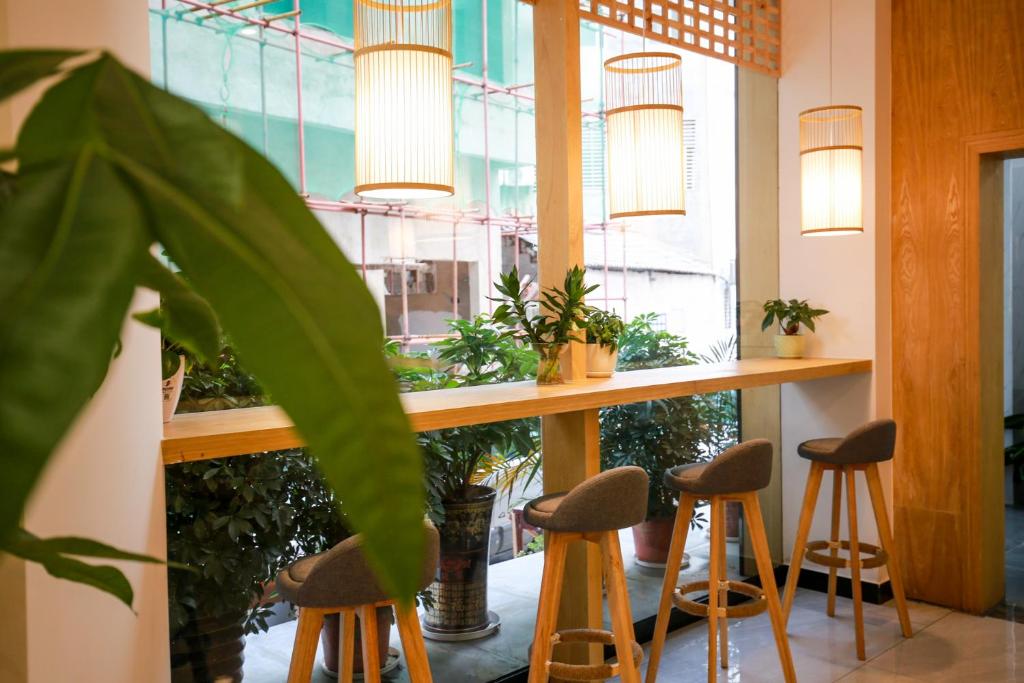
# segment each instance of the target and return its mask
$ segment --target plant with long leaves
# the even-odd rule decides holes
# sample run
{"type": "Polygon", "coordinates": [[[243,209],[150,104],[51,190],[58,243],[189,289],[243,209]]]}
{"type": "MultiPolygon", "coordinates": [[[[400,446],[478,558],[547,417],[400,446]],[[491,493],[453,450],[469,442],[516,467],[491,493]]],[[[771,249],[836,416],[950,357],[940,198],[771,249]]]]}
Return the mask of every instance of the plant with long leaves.
{"type": "Polygon", "coordinates": [[[787,302],[780,299],[766,301],[762,308],[766,314],[762,322],[762,330],[767,331],[777,319],[784,335],[798,335],[801,323],[811,331],[815,332],[815,319],[828,313],[828,310],[811,308],[806,300],[791,299],[787,302]]]}
{"type": "Polygon", "coordinates": [[[207,362],[219,353],[220,320],[240,359],[290,416],[344,506],[353,529],[364,534],[366,552],[383,585],[401,601],[413,600],[422,562],[422,461],[380,346],[383,337],[377,305],[352,266],[285,179],[269,162],[190,104],[158,88],[105,52],[66,67],[77,51],[32,51],[0,52],[0,101],[43,79],[54,79],[21,128],[14,149],[3,152],[3,160],[17,160],[17,174],[3,173],[0,242],[0,471],[0,550],[43,564],[52,575],[102,587],[130,605],[132,588],[117,569],[85,563],[76,557],[147,559],[83,539],[39,539],[18,528],[27,500],[59,441],[104,380],[136,286],[160,292],[161,308],[140,317],[207,362]],[[188,280],[188,286],[150,254],[159,243],[188,280]]]}
{"type": "Polygon", "coordinates": [[[562,288],[552,287],[540,291],[539,307],[529,300],[530,283],[522,280],[516,267],[501,275],[494,286],[502,296],[493,299],[501,303],[493,313],[493,320],[507,329],[506,335],[537,345],[566,344],[572,341],[581,341],[574,333],[585,326],[585,296],[597,289],[598,285],[586,286],[585,281],[585,269],[575,266],[566,273],[562,288]]]}

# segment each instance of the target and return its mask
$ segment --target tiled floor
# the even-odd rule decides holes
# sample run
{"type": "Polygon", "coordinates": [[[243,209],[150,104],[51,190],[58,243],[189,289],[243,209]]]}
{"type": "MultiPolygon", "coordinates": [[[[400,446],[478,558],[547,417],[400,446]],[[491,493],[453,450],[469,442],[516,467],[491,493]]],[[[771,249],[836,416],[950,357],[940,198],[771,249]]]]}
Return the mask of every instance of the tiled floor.
{"type": "MultiPolygon", "coordinates": [[[[809,591],[798,591],[788,628],[797,676],[802,683],[908,683],[918,681],[956,681],[994,683],[1024,681],[1024,624],[995,618],[971,616],[920,603],[911,603],[910,612],[916,636],[906,641],[901,635],[893,606],[864,604],[867,662],[855,659],[851,601],[839,598],[835,619],[825,616],[825,594],[809,591]]],[[[500,635],[470,643],[427,643],[435,679],[439,683],[487,682],[523,666],[534,618],[535,600],[542,556],[533,556],[492,566],[491,607],[501,615],[503,623],[500,635]]],[[[767,614],[730,622],[729,670],[719,670],[722,683],[775,683],[783,679],[767,614]]],[[[707,633],[704,622],[670,633],[658,679],[678,683],[706,681],[707,633]]],[[[294,630],[293,622],[273,627],[269,633],[249,638],[246,654],[246,683],[276,683],[285,681],[294,630]]],[[[652,612],[661,574],[626,563],[635,617],[652,612]]],[[[695,573],[706,566],[701,555],[705,548],[703,534],[692,534],[695,573]]],[[[399,682],[408,681],[403,668],[385,680],[399,682]]],[[[630,558],[631,538],[623,535],[624,554],[630,558]]],[[[331,681],[317,667],[314,683],[331,681]]],[[[1012,537],[1008,518],[1007,537],[1012,537]]],[[[1024,553],[1024,538],[1019,547],[1024,553]]],[[[1024,515],[1020,529],[1024,533],[1024,515]]]]}

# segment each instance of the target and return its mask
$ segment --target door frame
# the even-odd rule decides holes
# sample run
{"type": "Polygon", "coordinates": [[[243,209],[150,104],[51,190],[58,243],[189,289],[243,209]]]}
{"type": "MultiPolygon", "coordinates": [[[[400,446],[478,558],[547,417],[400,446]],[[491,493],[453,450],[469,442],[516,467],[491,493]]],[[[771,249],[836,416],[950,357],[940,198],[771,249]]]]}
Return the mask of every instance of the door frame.
{"type": "Polygon", "coordinates": [[[971,612],[982,612],[999,603],[1004,596],[1004,473],[1002,452],[1003,432],[1003,239],[1003,160],[1024,152],[1024,128],[964,138],[963,150],[965,187],[964,205],[966,297],[964,302],[967,325],[965,340],[966,377],[977,382],[976,392],[966,392],[962,398],[969,445],[977,444],[975,463],[968,469],[966,518],[968,555],[966,559],[964,607],[971,612]],[[999,353],[992,353],[993,340],[998,340],[999,353]]]}

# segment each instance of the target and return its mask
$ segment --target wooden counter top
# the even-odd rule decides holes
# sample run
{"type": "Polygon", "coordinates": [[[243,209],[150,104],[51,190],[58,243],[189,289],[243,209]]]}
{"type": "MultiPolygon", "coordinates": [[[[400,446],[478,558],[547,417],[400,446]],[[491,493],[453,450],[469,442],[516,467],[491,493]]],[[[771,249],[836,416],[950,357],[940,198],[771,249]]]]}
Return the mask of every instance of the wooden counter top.
{"type": "MultiPolygon", "coordinates": [[[[871,372],[871,360],[810,358],[802,359],[756,358],[724,363],[621,372],[608,379],[590,379],[570,384],[540,387],[531,381],[402,394],[403,403],[415,432],[585,410],[621,404],[871,372]]],[[[303,446],[287,415],[277,407],[271,406],[179,415],[165,425],[162,452],[164,463],[169,464],[303,446]]]]}

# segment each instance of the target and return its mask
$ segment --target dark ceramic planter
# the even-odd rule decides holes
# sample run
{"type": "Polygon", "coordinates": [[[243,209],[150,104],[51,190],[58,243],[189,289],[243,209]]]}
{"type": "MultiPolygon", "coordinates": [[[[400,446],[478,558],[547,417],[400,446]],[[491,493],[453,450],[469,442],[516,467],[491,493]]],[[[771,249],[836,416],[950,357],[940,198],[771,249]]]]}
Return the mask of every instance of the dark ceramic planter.
{"type": "Polygon", "coordinates": [[[436,580],[429,588],[435,605],[424,613],[424,627],[429,631],[447,634],[467,633],[486,628],[489,622],[487,603],[487,581],[490,527],[496,491],[487,486],[471,486],[465,500],[448,500],[443,503],[446,517],[444,524],[439,526],[440,540],[440,561],[436,580]]]}
{"type": "Polygon", "coordinates": [[[171,683],[221,683],[228,681],[235,683],[242,681],[242,670],[245,642],[243,630],[243,614],[194,618],[171,642],[171,683]]]}

